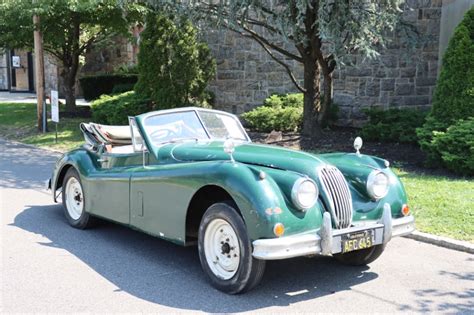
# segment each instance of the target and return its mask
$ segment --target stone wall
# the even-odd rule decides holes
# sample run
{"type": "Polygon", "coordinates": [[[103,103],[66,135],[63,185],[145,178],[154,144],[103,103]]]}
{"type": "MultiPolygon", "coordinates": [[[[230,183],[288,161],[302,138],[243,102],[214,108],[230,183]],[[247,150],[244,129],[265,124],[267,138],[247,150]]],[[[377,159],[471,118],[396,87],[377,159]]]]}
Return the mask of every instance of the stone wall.
{"type": "MultiPolygon", "coordinates": [[[[425,108],[430,106],[433,90],[436,82],[438,69],[438,44],[440,28],[440,21],[442,0],[408,0],[413,10],[405,13],[407,20],[415,24],[419,31],[430,36],[430,45],[410,56],[394,41],[378,60],[368,61],[353,55],[355,66],[349,67],[342,67],[334,73],[334,102],[340,105],[340,123],[344,125],[357,125],[365,118],[360,109],[370,107],[392,108],[408,107],[425,108]]],[[[208,31],[204,36],[217,60],[217,76],[210,84],[210,90],[216,94],[216,107],[239,114],[263,103],[264,99],[274,93],[284,93],[297,91],[283,68],[278,64],[255,42],[228,31],[208,31]]],[[[295,62],[287,61],[292,65],[299,79],[302,79],[302,67],[295,62]]]]}

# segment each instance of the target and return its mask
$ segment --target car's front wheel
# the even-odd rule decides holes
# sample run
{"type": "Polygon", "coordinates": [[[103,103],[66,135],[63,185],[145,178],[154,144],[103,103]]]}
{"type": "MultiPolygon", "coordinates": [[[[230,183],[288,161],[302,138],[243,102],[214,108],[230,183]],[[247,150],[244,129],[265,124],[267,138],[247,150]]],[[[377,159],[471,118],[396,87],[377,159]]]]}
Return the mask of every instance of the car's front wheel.
{"type": "Polygon", "coordinates": [[[249,290],[256,286],[260,281],[263,275],[265,267],[265,261],[255,259],[252,255],[252,246],[247,234],[245,223],[235,208],[226,203],[216,203],[207,209],[200,223],[198,241],[198,246],[200,261],[203,269],[207,275],[212,285],[222,291],[231,294],[241,293],[249,290]]]}
{"type": "Polygon", "coordinates": [[[93,219],[88,212],[86,212],[85,198],[82,184],[78,172],[72,166],[66,173],[63,183],[62,199],[63,203],[64,212],[69,224],[75,228],[84,229],[90,227],[93,223],[93,219]]]}
{"type": "Polygon", "coordinates": [[[370,248],[354,251],[342,254],[335,254],[334,257],[343,264],[357,266],[361,266],[366,265],[374,261],[383,253],[385,247],[382,243],[381,245],[376,245],[370,248]]]}

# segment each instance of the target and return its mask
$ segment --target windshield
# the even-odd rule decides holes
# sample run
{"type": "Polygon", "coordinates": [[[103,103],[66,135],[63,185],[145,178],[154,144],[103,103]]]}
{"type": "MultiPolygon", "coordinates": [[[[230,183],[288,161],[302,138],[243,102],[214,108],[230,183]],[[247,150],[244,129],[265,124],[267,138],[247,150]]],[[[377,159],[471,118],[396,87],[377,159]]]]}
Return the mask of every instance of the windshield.
{"type": "Polygon", "coordinates": [[[225,140],[229,138],[246,141],[248,140],[247,136],[240,123],[234,116],[211,111],[198,111],[199,115],[193,110],[188,111],[183,111],[154,115],[146,118],[144,122],[144,128],[149,139],[155,146],[167,143],[188,140],[198,140],[219,139],[225,140]]]}
{"type": "Polygon", "coordinates": [[[226,139],[231,138],[233,139],[246,141],[248,138],[240,123],[234,116],[223,114],[218,113],[210,111],[200,111],[199,114],[207,130],[212,138],[221,139],[226,139]]]}

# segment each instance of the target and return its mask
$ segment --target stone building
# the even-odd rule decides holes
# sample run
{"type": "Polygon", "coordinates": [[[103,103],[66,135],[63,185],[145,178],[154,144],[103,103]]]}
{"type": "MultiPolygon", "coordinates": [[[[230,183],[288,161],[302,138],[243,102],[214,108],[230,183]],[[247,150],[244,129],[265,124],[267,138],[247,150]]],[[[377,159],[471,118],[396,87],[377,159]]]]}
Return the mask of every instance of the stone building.
{"type": "MultiPolygon", "coordinates": [[[[423,49],[416,51],[410,56],[394,41],[377,60],[368,61],[353,55],[355,66],[338,68],[334,74],[334,102],[339,105],[340,113],[339,123],[345,125],[358,125],[364,118],[361,109],[370,107],[391,108],[413,107],[418,108],[429,108],[437,78],[442,55],[455,28],[467,10],[474,5],[474,0],[408,0],[407,2],[414,9],[405,13],[405,18],[416,26],[420,33],[428,35],[430,39],[429,44],[423,49]]],[[[255,42],[228,31],[208,31],[205,36],[217,60],[217,72],[215,80],[210,84],[210,88],[216,95],[216,103],[218,107],[239,114],[261,104],[265,98],[274,93],[285,93],[297,91],[283,68],[278,64],[255,42]]],[[[302,67],[293,61],[292,66],[299,79],[302,79],[302,67]]]]}

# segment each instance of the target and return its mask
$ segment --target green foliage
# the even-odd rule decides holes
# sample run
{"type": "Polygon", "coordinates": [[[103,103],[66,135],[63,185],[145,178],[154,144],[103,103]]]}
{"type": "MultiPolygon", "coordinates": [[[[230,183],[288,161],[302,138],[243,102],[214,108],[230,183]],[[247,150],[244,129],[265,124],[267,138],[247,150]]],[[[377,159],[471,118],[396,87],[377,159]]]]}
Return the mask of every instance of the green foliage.
{"type": "Polygon", "coordinates": [[[127,84],[132,86],[136,83],[138,79],[137,75],[108,74],[102,74],[96,75],[86,76],[79,79],[83,92],[84,97],[87,101],[96,99],[105,94],[111,94],[113,91],[115,86],[120,85],[127,84]]]}
{"type": "Polygon", "coordinates": [[[434,92],[432,114],[436,120],[450,124],[460,119],[474,116],[474,7],[466,13],[462,22],[456,28],[453,36],[450,40],[448,47],[443,57],[441,72],[434,92]]]}
{"type": "Polygon", "coordinates": [[[139,80],[135,88],[136,92],[155,101],[158,108],[171,108],[202,104],[205,100],[205,89],[209,80],[214,76],[216,67],[215,62],[206,43],[198,41],[197,31],[188,20],[180,19],[173,20],[171,16],[160,13],[150,13],[147,18],[145,30],[141,33],[140,48],[138,59],[139,80]]]}
{"type": "Polygon", "coordinates": [[[131,74],[138,75],[138,66],[135,64],[130,64],[132,65],[127,64],[123,64],[114,69],[114,74],[130,75],[131,74]]]}
{"type": "Polygon", "coordinates": [[[87,50],[94,46],[105,45],[116,35],[129,36],[130,26],[141,20],[145,8],[135,2],[121,2],[114,0],[43,0],[39,1],[23,0],[1,0],[0,5],[0,45],[4,47],[15,48],[33,49],[33,33],[34,29],[33,20],[34,15],[39,16],[40,22],[38,28],[42,31],[44,51],[57,58],[62,67],[60,74],[64,83],[64,92],[66,96],[66,102],[69,109],[74,110],[75,100],[75,88],[76,78],[80,65],[80,57],[84,55],[87,50]]]}
{"type": "Polygon", "coordinates": [[[303,109],[296,107],[280,107],[276,108],[265,106],[260,106],[251,111],[244,113],[242,117],[251,127],[257,131],[264,132],[271,132],[272,130],[283,131],[296,131],[301,124],[302,120],[303,109]]]}
{"type": "Polygon", "coordinates": [[[469,145],[460,133],[471,131],[465,136],[474,138],[474,133],[470,122],[474,116],[474,7],[466,13],[463,20],[456,28],[444,56],[441,71],[434,94],[432,110],[425,123],[422,127],[417,129],[420,147],[427,155],[426,166],[438,167],[443,166],[455,171],[471,172],[469,158],[463,162],[458,158],[463,156],[458,150],[467,150],[466,155],[470,150],[469,145]],[[461,136],[457,142],[452,135],[461,136]],[[465,119],[469,122],[463,123],[459,121],[465,119]]]}
{"type": "Polygon", "coordinates": [[[276,108],[287,107],[303,107],[303,103],[304,99],[303,93],[294,93],[290,94],[276,94],[272,95],[265,100],[264,105],[265,106],[276,108]]]}
{"type": "Polygon", "coordinates": [[[375,109],[364,110],[370,120],[361,128],[361,134],[364,139],[374,141],[396,142],[403,143],[416,143],[418,140],[416,133],[416,128],[421,127],[425,119],[427,113],[423,111],[412,109],[391,109],[387,110],[375,109]]]}
{"type": "Polygon", "coordinates": [[[442,167],[441,157],[433,140],[435,133],[440,132],[444,132],[447,128],[449,126],[448,123],[439,121],[431,115],[428,115],[425,122],[422,127],[416,129],[416,133],[418,138],[418,142],[421,148],[426,154],[426,158],[425,165],[431,167],[442,167]]]}
{"type": "MultiPolygon", "coordinates": [[[[265,132],[269,132],[273,130],[280,131],[295,131],[299,129],[301,125],[303,117],[304,97],[303,93],[291,93],[289,94],[276,94],[272,95],[265,100],[263,105],[243,114],[242,117],[251,127],[257,131],[265,132]]],[[[332,123],[336,122],[339,109],[337,105],[333,103],[330,108],[329,121],[332,123]]]]}
{"type": "Polygon", "coordinates": [[[435,131],[433,137],[432,144],[442,160],[443,165],[455,172],[464,175],[474,175],[474,117],[472,117],[467,120],[461,120],[447,128],[446,132],[435,131]]]}
{"type": "Polygon", "coordinates": [[[116,95],[104,95],[102,96],[91,104],[92,115],[94,122],[113,125],[128,125],[128,116],[134,116],[154,110],[154,104],[149,99],[139,95],[132,91],[116,95]]]}
{"type": "Polygon", "coordinates": [[[129,91],[133,91],[135,84],[131,83],[125,83],[123,84],[118,84],[114,85],[113,90],[112,88],[111,94],[121,94],[129,91]]]}

